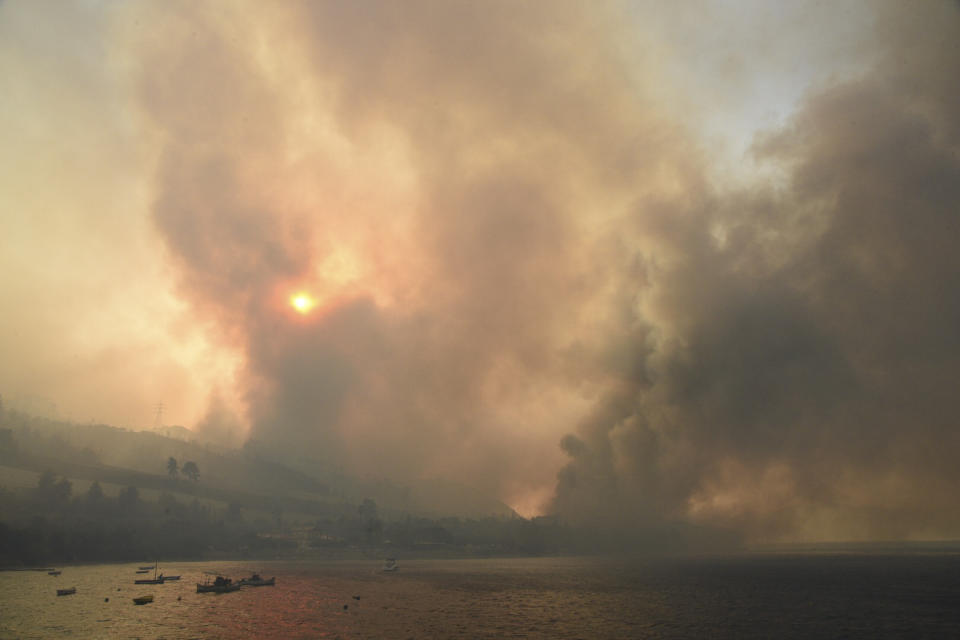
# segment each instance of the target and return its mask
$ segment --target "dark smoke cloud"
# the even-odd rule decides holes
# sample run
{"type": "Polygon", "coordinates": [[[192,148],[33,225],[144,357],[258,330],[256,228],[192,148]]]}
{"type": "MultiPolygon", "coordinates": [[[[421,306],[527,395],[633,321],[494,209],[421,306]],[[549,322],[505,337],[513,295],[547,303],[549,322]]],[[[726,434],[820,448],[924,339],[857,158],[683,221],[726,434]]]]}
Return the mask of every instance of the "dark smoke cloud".
{"type": "Polygon", "coordinates": [[[636,14],[615,5],[331,2],[221,9],[188,5],[156,17],[156,42],[144,45],[143,99],[163,144],[154,217],[181,275],[181,290],[221,339],[245,355],[240,380],[251,437],[275,449],[359,471],[406,478],[435,476],[465,481],[517,501],[552,475],[565,459],[552,507],[566,520],[632,531],[679,519],[735,528],[755,537],[849,537],[947,535],[960,529],[949,491],[958,479],[949,456],[958,443],[950,391],[958,360],[957,157],[957,11],[947,5],[881,13],[876,69],[810,95],[786,127],[767,133],[753,146],[756,161],[773,170],[747,187],[721,187],[682,110],[664,108],[655,59],[664,50],[635,36],[636,14]],[[293,318],[284,298],[301,285],[321,292],[321,305],[311,317],[293,318]]]}
{"type": "Polygon", "coordinates": [[[649,285],[634,288],[642,300],[635,311],[639,333],[634,367],[598,411],[561,443],[571,460],[560,476],[555,507],[573,520],[627,527],[689,517],[742,530],[758,538],[916,537],[957,535],[960,518],[949,497],[960,478],[954,459],[960,443],[953,389],[958,374],[960,310],[960,167],[956,75],[960,68],[960,16],[954,7],[927,5],[924,12],[897,10],[880,21],[899,45],[869,74],[810,96],[787,127],[763,136],[754,147],[759,160],[780,167],[784,185],[721,195],[708,191],[688,201],[636,207],[645,233],[653,234],[680,257],[664,266],[656,253],[642,256],[649,285]]]}

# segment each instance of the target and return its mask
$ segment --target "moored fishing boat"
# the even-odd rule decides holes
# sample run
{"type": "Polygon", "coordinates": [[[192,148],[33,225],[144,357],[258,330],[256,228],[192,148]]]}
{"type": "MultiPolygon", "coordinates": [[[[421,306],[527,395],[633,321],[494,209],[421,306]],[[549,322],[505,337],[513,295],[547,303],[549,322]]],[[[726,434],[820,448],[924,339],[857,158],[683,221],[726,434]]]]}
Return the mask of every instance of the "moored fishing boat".
{"type": "Polygon", "coordinates": [[[231,579],[221,576],[217,576],[214,582],[197,583],[197,593],[225,593],[239,590],[242,586],[238,583],[234,583],[231,579]]]}
{"type": "Polygon", "coordinates": [[[61,575],[62,572],[59,570],[53,570],[46,572],[51,576],[57,576],[61,575]]]}
{"type": "MultiPolygon", "coordinates": [[[[156,564],[153,568],[155,574],[153,579],[136,579],[134,584],[162,584],[166,581],[173,580],[180,580],[180,575],[172,576],[165,576],[162,573],[158,574],[156,564]]],[[[143,571],[142,567],[137,573],[143,571]]]]}
{"type": "Polygon", "coordinates": [[[133,598],[134,605],[144,605],[153,602],[154,597],[151,593],[151,595],[146,595],[133,598]]]}
{"type": "Polygon", "coordinates": [[[388,572],[394,572],[399,569],[399,565],[396,559],[391,557],[385,559],[383,571],[388,572]]]}
{"type": "Polygon", "coordinates": [[[275,577],[271,577],[270,579],[265,579],[255,572],[250,578],[244,578],[239,581],[239,584],[243,586],[252,586],[256,587],[261,586],[275,586],[275,577]]]}
{"type": "Polygon", "coordinates": [[[76,593],[76,587],[70,587],[72,588],[57,589],[57,596],[64,596],[71,595],[76,593]]]}

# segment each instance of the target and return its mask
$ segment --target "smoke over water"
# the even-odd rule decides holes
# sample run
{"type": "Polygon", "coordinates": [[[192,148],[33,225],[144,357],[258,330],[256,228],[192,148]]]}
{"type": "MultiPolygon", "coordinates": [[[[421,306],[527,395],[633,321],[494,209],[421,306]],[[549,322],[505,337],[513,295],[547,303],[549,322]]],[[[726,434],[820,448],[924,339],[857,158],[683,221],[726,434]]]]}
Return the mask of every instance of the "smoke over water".
{"type": "Polygon", "coordinates": [[[213,398],[207,425],[247,424],[249,437],[276,451],[309,457],[355,472],[398,478],[438,477],[479,486],[526,512],[554,511],[569,521],[631,531],[677,519],[730,528],[756,539],[931,537],[960,534],[953,493],[960,475],[953,460],[960,444],[952,393],[960,366],[960,221],[959,10],[948,4],[879,11],[865,70],[811,90],[787,123],[758,135],[745,162],[764,169],[755,177],[722,184],[726,170],[698,139],[696,94],[682,101],[659,59],[671,50],[635,31],[651,7],[558,3],[332,3],[160,6],[138,10],[154,27],[149,40],[139,42],[141,100],[160,146],[153,217],[179,277],[179,289],[222,344],[243,354],[243,368],[213,398]],[[302,290],[318,302],[308,313],[297,313],[288,300],[302,290]]]}

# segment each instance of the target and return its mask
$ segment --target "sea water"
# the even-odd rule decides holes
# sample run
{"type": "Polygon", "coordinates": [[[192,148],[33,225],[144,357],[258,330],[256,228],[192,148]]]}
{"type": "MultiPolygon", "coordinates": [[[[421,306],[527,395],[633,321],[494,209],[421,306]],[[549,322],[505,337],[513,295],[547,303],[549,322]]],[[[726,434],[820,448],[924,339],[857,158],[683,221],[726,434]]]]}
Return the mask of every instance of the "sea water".
{"type": "Polygon", "coordinates": [[[960,638],[960,555],[949,553],[873,554],[765,554],[657,558],[409,559],[400,558],[400,571],[382,572],[382,560],[323,562],[227,562],[171,563],[160,568],[169,575],[180,574],[182,580],[158,585],[134,585],[135,565],[67,566],[60,577],[29,571],[0,571],[0,638],[704,638],[960,638]],[[247,588],[228,594],[196,594],[196,584],[216,573],[237,579],[253,572],[277,579],[274,587],[247,588]],[[154,594],[152,604],[134,606],[132,597],[154,594]],[[77,587],[76,595],[57,597],[56,588],[77,587]]]}

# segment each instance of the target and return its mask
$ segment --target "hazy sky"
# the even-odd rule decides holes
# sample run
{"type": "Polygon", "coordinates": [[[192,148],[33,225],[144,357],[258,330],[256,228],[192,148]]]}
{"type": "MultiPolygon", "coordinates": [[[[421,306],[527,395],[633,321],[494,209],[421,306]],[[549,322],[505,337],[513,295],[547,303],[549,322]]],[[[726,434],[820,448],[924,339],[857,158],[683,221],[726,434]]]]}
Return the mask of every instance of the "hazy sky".
{"type": "Polygon", "coordinates": [[[358,474],[455,480],[487,490],[527,515],[556,510],[567,518],[628,528],[675,518],[741,530],[753,539],[922,538],[960,535],[955,454],[960,448],[954,401],[960,357],[960,9],[956,2],[789,2],[715,0],[664,2],[7,2],[0,3],[0,393],[8,405],[79,421],[149,428],[162,401],[164,420],[238,443],[251,436],[279,453],[309,456],[358,474]],[[300,292],[316,304],[300,313],[289,301],[300,292]]]}

